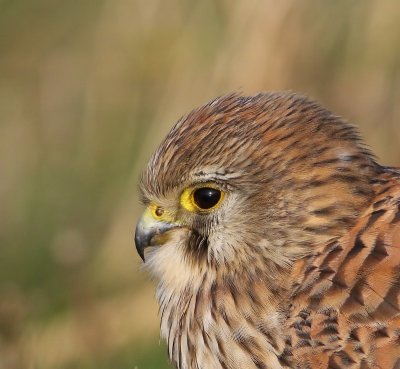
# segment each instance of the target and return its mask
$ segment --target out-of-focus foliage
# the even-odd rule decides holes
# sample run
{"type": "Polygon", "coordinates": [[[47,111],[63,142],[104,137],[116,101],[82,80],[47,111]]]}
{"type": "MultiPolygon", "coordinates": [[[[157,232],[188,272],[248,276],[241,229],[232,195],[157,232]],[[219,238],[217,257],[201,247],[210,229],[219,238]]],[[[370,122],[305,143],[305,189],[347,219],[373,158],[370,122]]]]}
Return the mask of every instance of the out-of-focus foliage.
{"type": "Polygon", "coordinates": [[[268,90],[291,89],[313,96],[339,114],[358,124],[367,141],[385,164],[400,166],[400,1],[242,1],[212,0],[194,1],[172,0],[82,0],[78,2],[63,0],[0,0],[0,369],[28,368],[168,368],[165,346],[159,342],[157,308],[154,298],[154,285],[142,270],[133,246],[133,228],[140,209],[136,194],[136,178],[150,153],[180,115],[218,95],[235,90],[251,93],[268,90]]]}

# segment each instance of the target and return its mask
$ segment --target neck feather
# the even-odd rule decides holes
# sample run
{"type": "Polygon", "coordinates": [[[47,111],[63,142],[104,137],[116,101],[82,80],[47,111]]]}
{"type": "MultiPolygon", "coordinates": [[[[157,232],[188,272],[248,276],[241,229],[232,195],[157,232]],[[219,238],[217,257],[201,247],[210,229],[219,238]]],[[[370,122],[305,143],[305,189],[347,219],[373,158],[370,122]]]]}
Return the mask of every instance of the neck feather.
{"type": "Polygon", "coordinates": [[[239,277],[204,273],[197,279],[198,285],[190,284],[181,291],[175,291],[169,290],[160,285],[157,294],[160,304],[161,326],[161,334],[168,344],[169,356],[178,369],[211,368],[275,368],[281,368],[283,364],[281,359],[285,345],[285,334],[281,331],[287,315],[286,296],[281,287],[278,295],[277,288],[266,276],[258,275],[248,275],[239,277]]]}

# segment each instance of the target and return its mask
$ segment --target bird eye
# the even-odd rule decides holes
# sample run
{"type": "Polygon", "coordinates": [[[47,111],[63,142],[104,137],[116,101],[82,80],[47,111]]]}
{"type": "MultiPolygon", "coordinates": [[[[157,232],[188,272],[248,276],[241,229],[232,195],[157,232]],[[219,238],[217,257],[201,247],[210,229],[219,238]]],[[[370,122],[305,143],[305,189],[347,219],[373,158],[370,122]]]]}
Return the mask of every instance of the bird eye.
{"type": "Polygon", "coordinates": [[[180,203],[182,207],[188,211],[193,212],[206,212],[214,210],[222,201],[224,199],[225,193],[219,189],[212,183],[203,183],[201,187],[195,186],[191,187],[191,186],[184,189],[180,197],[180,203]]]}
{"type": "Polygon", "coordinates": [[[221,193],[222,192],[217,189],[209,187],[205,187],[197,189],[193,192],[193,200],[195,204],[196,205],[202,210],[208,210],[216,206],[219,202],[221,198],[221,193]]]}

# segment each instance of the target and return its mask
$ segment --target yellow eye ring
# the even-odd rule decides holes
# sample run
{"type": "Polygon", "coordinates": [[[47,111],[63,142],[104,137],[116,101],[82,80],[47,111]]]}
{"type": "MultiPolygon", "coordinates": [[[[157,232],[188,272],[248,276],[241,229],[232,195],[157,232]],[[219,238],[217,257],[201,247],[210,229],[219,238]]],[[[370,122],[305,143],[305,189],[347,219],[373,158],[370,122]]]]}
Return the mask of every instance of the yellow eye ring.
{"type": "Polygon", "coordinates": [[[187,210],[193,212],[209,212],[217,208],[221,203],[224,197],[224,192],[222,191],[213,184],[204,184],[198,187],[185,189],[182,194],[180,200],[181,205],[187,210]]]}

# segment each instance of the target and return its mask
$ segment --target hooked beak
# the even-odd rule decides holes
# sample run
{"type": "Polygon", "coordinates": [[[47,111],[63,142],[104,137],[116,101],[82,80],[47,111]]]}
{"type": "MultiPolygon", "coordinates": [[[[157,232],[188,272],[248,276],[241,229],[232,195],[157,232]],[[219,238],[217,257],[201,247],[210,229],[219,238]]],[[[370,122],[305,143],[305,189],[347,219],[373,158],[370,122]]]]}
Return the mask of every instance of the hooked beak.
{"type": "Polygon", "coordinates": [[[178,226],[164,221],[154,219],[148,210],[146,210],[139,220],[136,227],[135,234],[135,243],[137,251],[142,260],[145,261],[144,252],[146,247],[151,246],[155,246],[161,244],[164,239],[161,235],[172,229],[178,226]]]}

